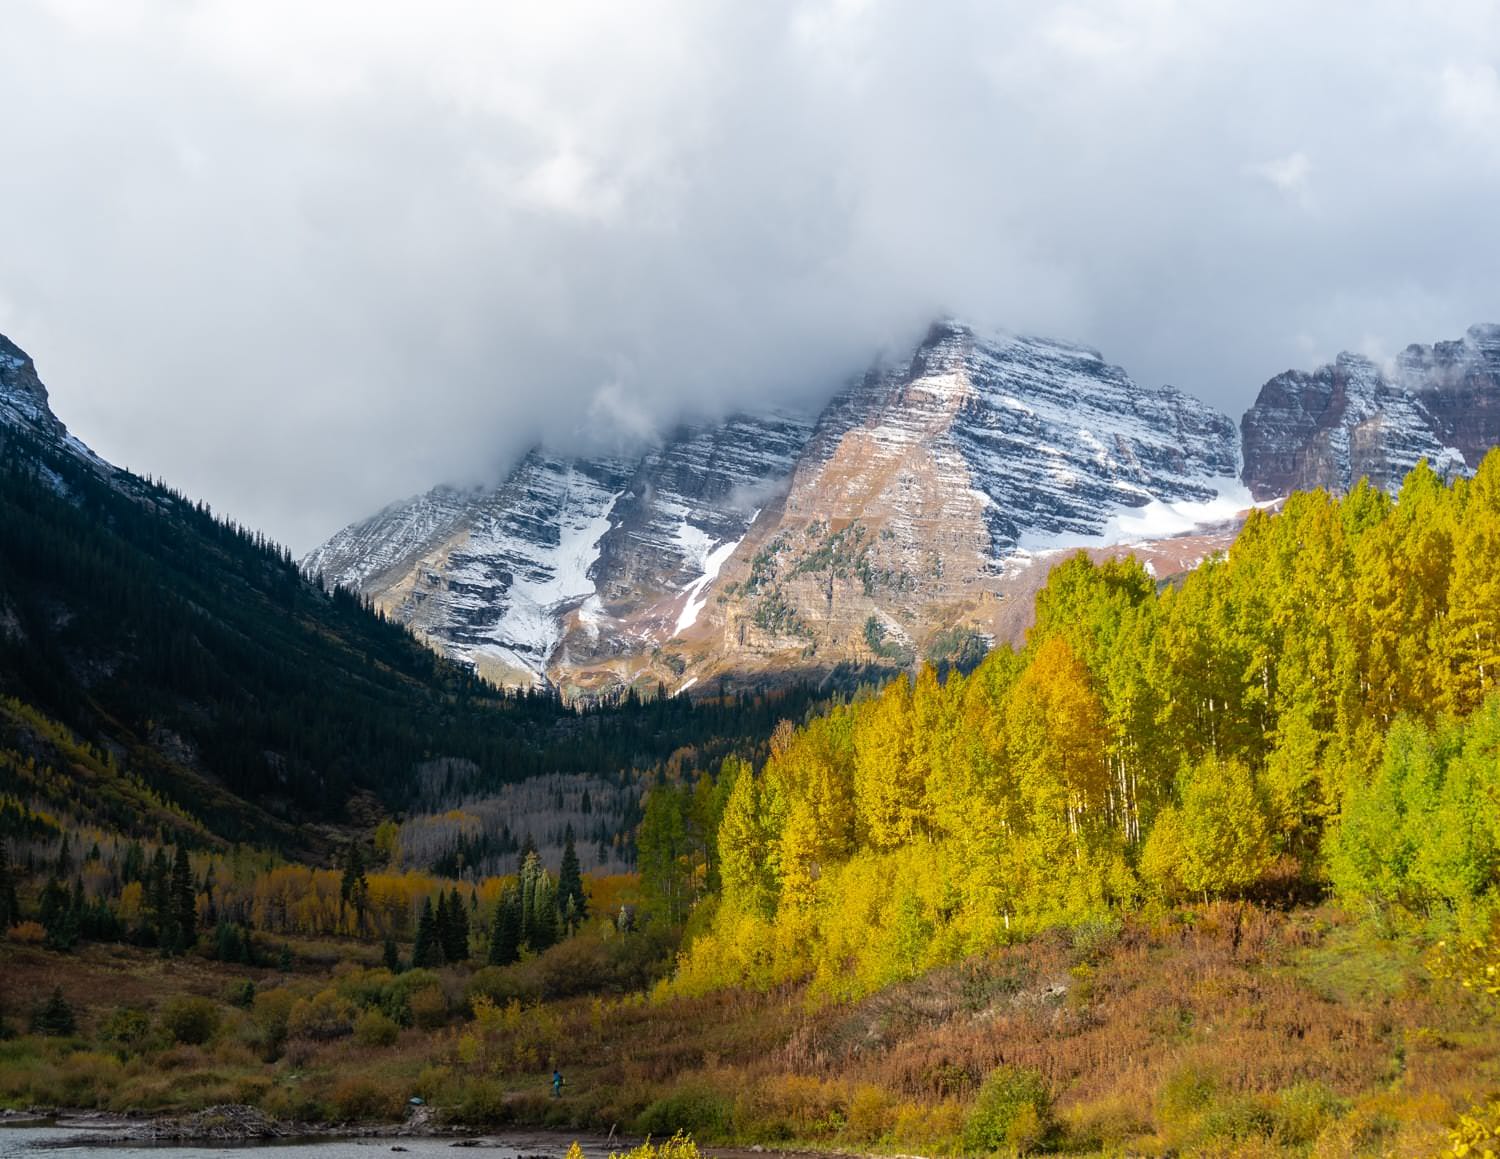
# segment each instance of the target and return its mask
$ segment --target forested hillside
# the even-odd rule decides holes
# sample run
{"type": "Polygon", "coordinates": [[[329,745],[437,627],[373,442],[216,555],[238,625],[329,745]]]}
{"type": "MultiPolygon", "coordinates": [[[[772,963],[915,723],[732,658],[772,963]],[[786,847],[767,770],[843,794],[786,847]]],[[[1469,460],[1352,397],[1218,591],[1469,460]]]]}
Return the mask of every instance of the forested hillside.
{"type": "Polygon", "coordinates": [[[46,810],[58,824],[87,823],[136,837],[254,840],[296,853],[326,852],[328,838],[308,822],[371,825],[386,810],[441,804],[420,771],[441,759],[455,772],[437,787],[453,799],[481,794],[542,772],[618,773],[650,767],[684,746],[721,745],[768,734],[776,714],[799,706],[728,697],[698,709],[680,697],[578,711],[545,694],[505,694],[441,658],[346,591],[325,592],[304,577],[287,552],[166,489],[9,429],[0,437],[0,796],[10,810],[46,810]]]}
{"type": "MultiPolygon", "coordinates": [[[[0,816],[0,979],[0,1105],[196,1111],[242,1102],[289,1121],[400,1120],[416,1092],[444,1123],[488,1129],[515,1122],[896,1154],[1425,1155],[1500,1131],[1500,938],[1493,923],[1500,877],[1500,608],[1492,562],[1500,545],[1500,454],[1451,487],[1419,467],[1395,498],[1362,486],[1343,500],[1312,492],[1252,518],[1230,552],[1165,585],[1132,561],[1067,560],[1054,569],[1025,648],[998,650],[969,672],[927,670],[819,707],[806,698],[730,700],[694,711],[671,699],[585,715],[461,683],[418,700],[421,711],[531,716],[540,741],[525,754],[553,773],[496,791],[481,757],[415,758],[414,815],[349,827],[333,869],[215,840],[181,804],[124,766],[98,680],[87,704],[109,728],[96,743],[15,699],[0,816]],[[642,757],[677,728],[699,740],[615,777],[566,774],[553,740],[594,729],[590,761],[642,757]],[[66,814],[65,794],[82,786],[94,814],[139,818],[140,837],[66,814]],[[561,1099],[542,1093],[553,1065],[569,1076],[561,1099]]],[[[11,495],[80,511],[32,476],[11,495]]],[[[394,661],[371,682],[400,681],[394,661]]]]}
{"type": "Polygon", "coordinates": [[[1228,555],[1205,563],[1179,584],[1159,585],[1131,559],[1095,565],[1081,554],[1053,570],[1025,648],[993,652],[972,674],[895,679],[875,698],[841,706],[801,727],[782,726],[760,774],[729,765],[716,790],[726,803],[711,858],[721,881],[673,984],[682,993],[811,977],[824,994],[854,996],[1053,925],[1073,924],[1157,898],[1166,901],[1252,896],[1270,900],[1315,896],[1330,887],[1357,912],[1412,914],[1436,928],[1479,929],[1495,902],[1500,859],[1500,698],[1494,698],[1500,647],[1500,454],[1491,454],[1473,479],[1447,485],[1420,464],[1394,498],[1364,484],[1340,500],[1321,492],[1294,494],[1279,514],[1254,513],[1228,555]]]}

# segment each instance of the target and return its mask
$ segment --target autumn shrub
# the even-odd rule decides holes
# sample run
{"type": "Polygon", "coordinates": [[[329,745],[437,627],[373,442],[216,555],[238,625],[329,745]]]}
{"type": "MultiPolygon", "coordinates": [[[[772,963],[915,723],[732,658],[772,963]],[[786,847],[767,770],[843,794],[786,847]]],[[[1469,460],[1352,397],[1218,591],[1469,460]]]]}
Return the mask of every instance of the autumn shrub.
{"type": "Polygon", "coordinates": [[[1268,1099],[1251,1095],[1238,1095],[1217,1100],[1198,1118],[1196,1135],[1205,1142],[1242,1142],[1255,1139],[1270,1139],[1277,1133],[1278,1119],[1274,1105],[1268,1099]]]}
{"type": "Polygon", "coordinates": [[[873,1143],[886,1137],[894,1127],[898,1110],[897,1104],[885,1090],[872,1084],[860,1084],[849,1098],[845,1133],[850,1140],[861,1143],[873,1143]]]}
{"type": "Polygon", "coordinates": [[[430,1064],[420,1070],[413,1085],[413,1092],[430,1103],[440,1103],[448,1092],[452,1080],[452,1070],[449,1066],[430,1064]]]}
{"type": "Polygon", "coordinates": [[[485,966],[471,976],[466,986],[465,999],[471,1007],[476,999],[485,999],[501,1007],[513,1000],[518,1000],[527,996],[527,980],[520,975],[515,966],[485,966]]]}
{"type": "Polygon", "coordinates": [[[239,1026],[237,1031],[242,1041],[265,1061],[273,1061],[280,1055],[287,1037],[291,1012],[297,1001],[297,996],[285,986],[258,992],[253,1000],[249,1017],[239,1026]]]}
{"type": "Polygon", "coordinates": [[[1157,1112],[1159,1121],[1164,1130],[1171,1132],[1185,1131],[1195,1126],[1198,1118],[1212,1107],[1218,1094],[1219,1084],[1213,1076],[1198,1067],[1189,1065],[1180,1067],[1171,1073],[1163,1083],[1157,1096],[1157,1112]]]}
{"type": "Polygon", "coordinates": [[[934,1104],[911,1102],[902,1103],[897,1109],[891,1135],[892,1140],[901,1147],[916,1149],[929,1153],[946,1150],[962,1137],[967,1112],[963,1104],[956,1099],[948,1098],[934,1104]]]}
{"type": "Polygon", "coordinates": [[[447,1023],[449,1012],[447,998],[441,986],[435,982],[411,993],[408,1000],[408,1008],[415,1026],[425,1029],[436,1029],[447,1023]]]}
{"type": "Polygon", "coordinates": [[[325,1041],[348,1035],[353,1031],[354,1007],[334,989],[328,987],[309,998],[298,998],[289,1012],[287,1023],[287,1037],[325,1041]]]}
{"type": "Polygon", "coordinates": [[[1321,1082],[1303,1082],[1281,1091],[1277,1099],[1275,1135],[1278,1141],[1290,1146],[1305,1147],[1314,1143],[1347,1109],[1347,1103],[1321,1082]]]}
{"type": "Polygon", "coordinates": [[[206,998],[190,995],[180,995],[167,1000],[160,1009],[159,1020],[163,1029],[174,1041],[186,1045],[201,1045],[209,1041],[217,1031],[220,1023],[220,1010],[214,1002],[206,998]]]}
{"type": "Polygon", "coordinates": [[[1500,1154],[1500,1099],[1494,1099],[1487,1104],[1473,1107],[1460,1116],[1457,1122],[1448,1132],[1448,1148],[1443,1154],[1445,1159],[1449,1157],[1482,1157],[1500,1154]]]}
{"type": "Polygon", "coordinates": [[[98,1039],[110,1045],[124,1058],[146,1049],[153,1039],[151,1017],[147,1011],[134,1007],[117,1007],[104,1018],[98,1030],[98,1039]]]}
{"type": "Polygon", "coordinates": [[[848,1092],[845,1084],[809,1075],[780,1074],[767,1077],[753,1087],[742,1092],[736,1102],[734,1120],[741,1133],[760,1139],[778,1139],[805,1138],[837,1132],[847,1123],[848,1092]]]}
{"type": "Polygon", "coordinates": [[[389,1047],[398,1040],[400,1029],[395,1021],[379,1009],[370,1009],[360,1015],[354,1025],[354,1036],[357,1043],[365,1047],[389,1047]]]}
{"type": "Polygon", "coordinates": [[[347,1121],[397,1120],[402,1116],[404,1100],[401,1094],[391,1086],[366,1077],[357,1076],[344,1079],[336,1084],[328,1098],[336,1118],[347,1121]]]}
{"type": "Polygon", "coordinates": [[[988,1153],[1006,1149],[1025,1154],[1040,1149],[1053,1130],[1052,1099],[1043,1076],[1036,1070],[1005,1065],[992,1070],[981,1086],[964,1126],[963,1143],[966,1152],[988,1153]]]}
{"type": "Polygon", "coordinates": [[[1134,1140],[1153,1133],[1154,1126],[1148,1110],[1144,1109],[1136,1098],[1124,1095],[1114,1095],[1104,1099],[1070,1107],[1066,1119],[1065,1132],[1070,1151],[1098,1151],[1113,1154],[1134,1140]]]}
{"type": "Polygon", "coordinates": [[[670,1136],[683,1131],[703,1138],[726,1139],[732,1134],[734,1106],[731,1098],[707,1085],[691,1084],[679,1087],[658,1098],[647,1106],[635,1120],[635,1129],[640,1133],[653,1137],[670,1136]]]}
{"type": "Polygon", "coordinates": [[[498,1124],[510,1121],[506,1086],[497,1080],[482,1078],[471,1078],[462,1083],[456,1093],[437,1096],[443,1104],[445,1121],[476,1127],[498,1124]]]}
{"type": "Polygon", "coordinates": [[[271,1116],[288,1122],[321,1122],[331,1117],[331,1107],[317,1088],[294,1079],[276,1084],[265,1094],[260,1103],[261,1108],[271,1116]]]}
{"type": "Polygon", "coordinates": [[[340,992],[361,1007],[376,1006],[402,1027],[411,1027],[414,1023],[411,1001],[415,993],[435,988],[441,995],[442,983],[438,974],[430,969],[418,968],[395,975],[384,969],[352,972],[340,981],[340,992]]]}
{"type": "Polygon", "coordinates": [[[648,1140],[640,1146],[622,1154],[612,1154],[609,1159],[700,1159],[700,1153],[692,1137],[679,1131],[666,1140],[659,1142],[648,1140]]]}
{"type": "Polygon", "coordinates": [[[59,1106],[79,1108],[99,1108],[107,1106],[110,1096],[123,1077],[122,1062],[112,1054],[89,1051],[75,1051],[58,1060],[43,1101],[59,1106]]]}

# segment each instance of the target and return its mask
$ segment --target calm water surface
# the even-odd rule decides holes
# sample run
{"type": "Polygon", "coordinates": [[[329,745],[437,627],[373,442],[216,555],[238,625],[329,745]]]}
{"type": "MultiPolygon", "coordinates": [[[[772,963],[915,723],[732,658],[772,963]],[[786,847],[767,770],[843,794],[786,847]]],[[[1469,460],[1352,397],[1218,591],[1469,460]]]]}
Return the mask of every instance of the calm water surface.
{"type": "Polygon", "coordinates": [[[31,1127],[0,1127],[0,1159],[93,1159],[183,1159],[211,1154],[216,1159],[231,1159],[227,1152],[244,1151],[247,1159],[440,1159],[518,1159],[520,1155],[563,1154],[555,1145],[537,1146],[534,1139],[523,1142],[519,1147],[507,1144],[501,1135],[486,1139],[483,1146],[455,1147],[453,1139],[385,1138],[362,1140],[317,1140],[302,1144],[288,1143],[212,1146],[201,1145],[109,1146],[84,1142],[76,1146],[58,1147],[56,1143],[88,1134],[75,1128],[31,1127]]]}

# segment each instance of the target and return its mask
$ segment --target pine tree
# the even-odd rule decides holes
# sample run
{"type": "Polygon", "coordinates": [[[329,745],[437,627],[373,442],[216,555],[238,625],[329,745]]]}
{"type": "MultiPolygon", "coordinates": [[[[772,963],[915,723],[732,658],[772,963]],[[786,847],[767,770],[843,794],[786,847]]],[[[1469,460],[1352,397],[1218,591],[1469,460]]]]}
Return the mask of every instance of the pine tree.
{"type": "Polygon", "coordinates": [[[397,945],[393,937],[387,936],[384,941],[383,950],[383,961],[386,968],[393,974],[400,974],[402,966],[397,945]]]}
{"type": "Polygon", "coordinates": [[[70,950],[77,940],[76,918],[72,911],[69,893],[54,876],[44,888],[39,900],[38,920],[46,932],[46,943],[49,948],[60,950],[70,950]]]}
{"type": "Polygon", "coordinates": [[[186,846],[179,844],[176,851],[171,880],[171,926],[174,937],[170,949],[176,953],[184,953],[195,944],[197,928],[196,893],[186,846]]]}
{"type": "Polygon", "coordinates": [[[412,953],[412,966],[417,967],[436,967],[444,964],[444,952],[432,904],[430,898],[424,898],[420,912],[412,953]]]}
{"type": "Polygon", "coordinates": [[[521,941],[534,951],[543,950],[556,943],[558,935],[556,897],[552,881],[536,852],[532,851],[525,857],[518,877],[521,911],[521,941]]]}
{"type": "Polygon", "coordinates": [[[216,926],[214,935],[215,957],[222,962],[237,962],[241,955],[240,937],[237,927],[229,921],[221,920],[216,926]]]}
{"type": "Polygon", "coordinates": [[[499,966],[509,965],[519,960],[522,937],[522,919],[520,897],[515,887],[508,887],[498,899],[492,924],[488,955],[489,964],[499,966]]]}
{"type": "Polygon", "coordinates": [[[450,963],[458,963],[468,960],[469,922],[462,902],[456,889],[444,896],[440,895],[438,918],[441,941],[445,958],[450,963]]]}
{"type": "Polygon", "coordinates": [[[171,899],[171,873],[164,847],[158,846],[153,857],[147,876],[145,895],[145,907],[148,924],[157,945],[165,947],[175,934],[171,929],[172,910],[171,899]]]}
{"type": "Polygon", "coordinates": [[[346,851],[340,894],[341,908],[351,905],[355,912],[355,933],[363,933],[368,893],[368,884],[362,856],[357,844],[351,841],[346,851]]]}
{"type": "Polygon", "coordinates": [[[72,1035],[75,1031],[75,1020],[72,1008],[63,995],[61,988],[56,987],[45,1003],[36,1009],[32,1017],[31,1027],[34,1033],[47,1036],[64,1037],[72,1035]]]}
{"type": "Polygon", "coordinates": [[[561,863],[557,887],[557,900],[560,911],[571,928],[587,916],[587,898],[582,878],[580,862],[576,852],[573,829],[570,824],[566,830],[565,846],[561,863]]]}
{"type": "Polygon", "coordinates": [[[6,841],[0,838],[0,933],[19,922],[20,918],[20,911],[16,888],[15,874],[10,865],[8,849],[6,841]]]}

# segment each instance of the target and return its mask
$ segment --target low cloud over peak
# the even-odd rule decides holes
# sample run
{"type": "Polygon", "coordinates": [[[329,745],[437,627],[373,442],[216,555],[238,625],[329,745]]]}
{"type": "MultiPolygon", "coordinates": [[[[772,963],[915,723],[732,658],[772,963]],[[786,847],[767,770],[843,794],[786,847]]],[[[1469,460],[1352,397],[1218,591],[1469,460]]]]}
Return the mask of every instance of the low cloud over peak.
{"type": "Polygon", "coordinates": [[[1500,170],[1493,123],[1500,22],[1491,4],[1204,5],[1151,0],[1065,4],[828,2],[718,5],[672,0],[625,5],[564,0],[549,5],[326,3],[142,0],[18,0],[0,47],[0,100],[9,111],[0,203],[0,328],[35,356],[61,416],[108,457],[160,475],[302,549],[340,524],[431,483],[489,478],[538,436],[561,445],[626,437],[684,413],[814,401],[882,350],[914,340],[938,313],[1089,342],[1148,385],[1167,381],[1236,412],[1265,378],[1322,350],[1452,337],[1492,314],[1500,170]]]}

